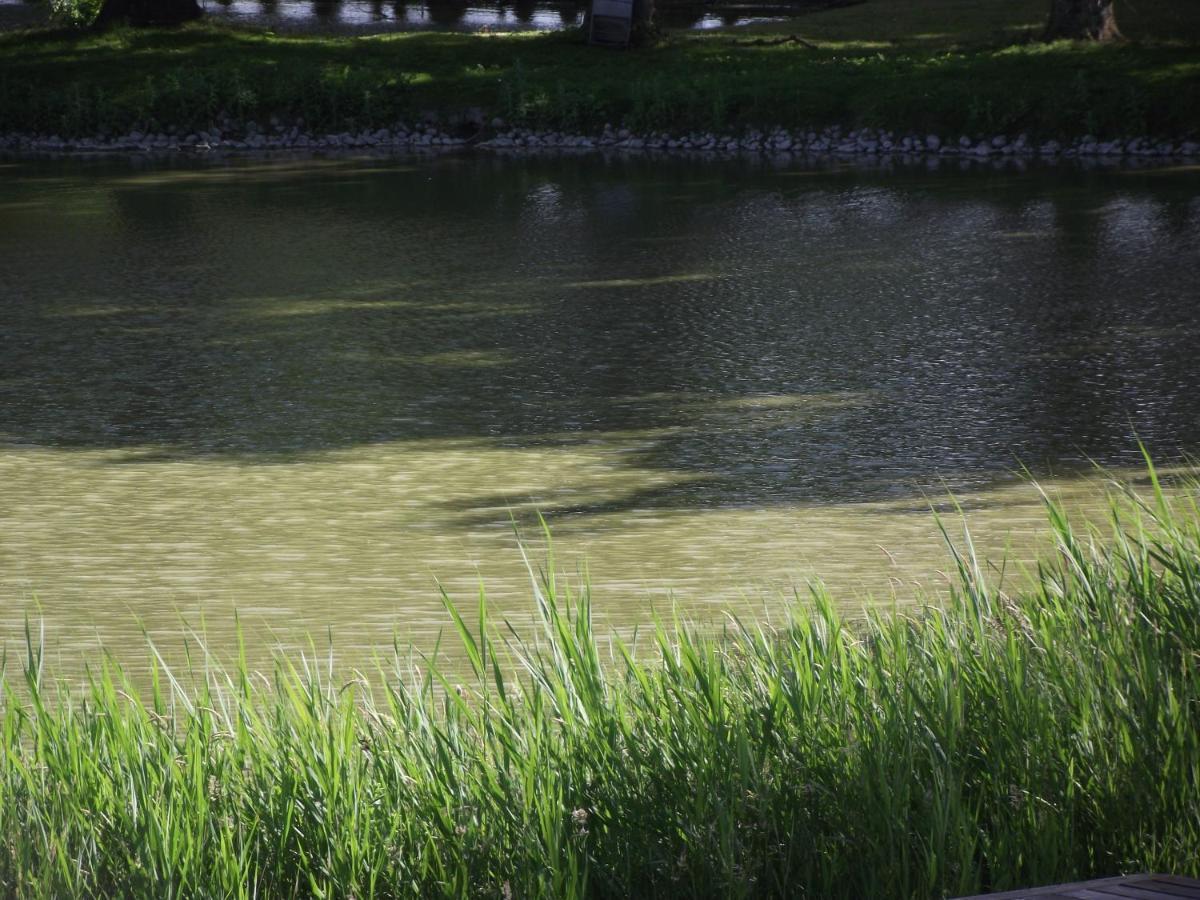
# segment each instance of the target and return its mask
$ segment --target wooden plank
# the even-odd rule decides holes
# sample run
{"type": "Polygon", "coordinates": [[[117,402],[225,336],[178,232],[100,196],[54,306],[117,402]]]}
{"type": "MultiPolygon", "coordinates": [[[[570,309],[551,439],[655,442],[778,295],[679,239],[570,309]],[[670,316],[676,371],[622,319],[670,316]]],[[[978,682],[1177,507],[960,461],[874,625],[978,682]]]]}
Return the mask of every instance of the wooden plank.
{"type": "Polygon", "coordinates": [[[1137,882],[1102,888],[1095,892],[1102,897],[1111,898],[1132,898],[1132,900],[1179,900],[1176,895],[1167,894],[1146,886],[1149,882],[1137,882]]]}
{"type": "Polygon", "coordinates": [[[1200,881],[1178,876],[1159,874],[1140,874],[1114,877],[1074,883],[1023,889],[999,893],[960,898],[959,900],[1062,900],[1093,900],[1125,898],[1134,900],[1200,900],[1200,881]]]}
{"type": "Polygon", "coordinates": [[[1181,875],[1164,875],[1157,871],[1156,874],[1146,876],[1147,880],[1154,881],[1164,881],[1169,884],[1178,884],[1178,886],[1185,888],[1192,888],[1192,890],[1200,890],[1200,881],[1196,881],[1195,878],[1185,878],[1181,875]]]}
{"type": "Polygon", "coordinates": [[[1123,884],[1093,889],[1080,889],[1071,891],[1070,896],[1079,900],[1121,900],[1125,898],[1132,900],[1178,900],[1178,898],[1152,890],[1147,890],[1140,886],[1123,884]]]}
{"type": "Polygon", "coordinates": [[[1158,876],[1154,876],[1144,882],[1140,882],[1139,886],[1150,888],[1172,896],[1187,898],[1200,898],[1200,882],[1158,876]]]}
{"type": "Polygon", "coordinates": [[[1110,885],[1128,883],[1136,879],[1150,877],[1149,876],[1120,876],[1090,881],[1039,887],[1031,887],[1000,893],[987,894],[961,898],[958,900],[1016,900],[1022,900],[1029,897],[1040,898],[1052,893],[1069,891],[1073,889],[1084,888],[1098,888],[1110,885]]]}

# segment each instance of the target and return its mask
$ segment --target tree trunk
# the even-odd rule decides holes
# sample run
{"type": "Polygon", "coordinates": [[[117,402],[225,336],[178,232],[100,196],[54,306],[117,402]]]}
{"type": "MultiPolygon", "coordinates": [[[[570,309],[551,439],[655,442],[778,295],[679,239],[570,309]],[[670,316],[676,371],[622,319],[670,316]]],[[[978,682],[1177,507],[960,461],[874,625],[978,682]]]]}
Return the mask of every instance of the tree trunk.
{"type": "Polygon", "coordinates": [[[126,23],[137,26],[166,26],[177,25],[200,17],[204,13],[196,0],[104,0],[95,22],[95,27],[102,29],[120,23],[126,23]]]}
{"type": "Polygon", "coordinates": [[[655,5],[654,0],[634,0],[632,9],[631,46],[637,47],[653,43],[657,33],[655,18],[655,5]]]}
{"type": "Polygon", "coordinates": [[[1051,13],[1044,36],[1045,40],[1071,39],[1080,40],[1105,41],[1120,38],[1113,9],[1114,0],[1051,0],[1051,13]]]}

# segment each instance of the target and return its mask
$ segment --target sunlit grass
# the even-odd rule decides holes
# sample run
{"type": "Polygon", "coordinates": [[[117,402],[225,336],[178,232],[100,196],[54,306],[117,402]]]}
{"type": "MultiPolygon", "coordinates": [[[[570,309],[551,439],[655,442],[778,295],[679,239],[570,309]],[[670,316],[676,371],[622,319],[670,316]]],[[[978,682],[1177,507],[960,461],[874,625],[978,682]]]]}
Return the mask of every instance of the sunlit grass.
{"type": "Polygon", "coordinates": [[[1152,476],[1152,497],[1115,493],[1109,525],[1090,528],[1046,504],[1057,543],[1025,591],[1007,593],[973,552],[969,537],[956,540],[954,592],[939,608],[848,622],[819,588],[777,629],[734,621],[718,636],[675,618],[625,642],[596,633],[589,590],[573,593],[555,576],[553,562],[531,581],[537,624],[533,637],[492,620],[485,594],[470,612],[445,604],[468,674],[445,675],[436,661],[401,653],[369,675],[342,677],[332,658],[279,659],[270,678],[253,673],[245,662],[222,668],[198,652],[188,672],[156,665],[143,693],[113,664],[98,664],[83,691],[57,687],[31,634],[23,672],[10,661],[0,722],[0,890],[12,896],[355,896],[774,896],[926,898],[1134,870],[1197,871],[1200,854],[1200,516],[1194,483],[1167,499],[1152,476]]]}
{"type": "MultiPolygon", "coordinates": [[[[795,34],[820,45],[847,49],[885,46],[933,49],[994,46],[1037,37],[1044,30],[1049,8],[1048,0],[870,0],[864,3],[831,9],[779,22],[757,24],[731,30],[735,33],[772,34],[795,34]]],[[[1134,40],[1186,43],[1200,41],[1200,6],[1181,0],[1154,0],[1150,2],[1117,4],[1118,22],[1126,36],[1134,40]]]]}

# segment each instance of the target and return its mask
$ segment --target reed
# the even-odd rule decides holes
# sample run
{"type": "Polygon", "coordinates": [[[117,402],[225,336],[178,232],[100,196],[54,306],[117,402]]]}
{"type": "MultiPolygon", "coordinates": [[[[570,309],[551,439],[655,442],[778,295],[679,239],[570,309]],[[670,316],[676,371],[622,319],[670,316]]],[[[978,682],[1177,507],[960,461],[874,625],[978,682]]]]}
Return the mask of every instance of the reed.
{"type": "Polygon", "coordinates": [[[1046,501],[1056,546],[1017,593],[998,587],[966,537],[951,543],[958,581],[947,599],[928,608],[848,622],[819,587],[778,628],[732,621],[720,634],[669,618],[634,643],[596,634],[588,588],[572,592],[548,565],[532,582],[537,626],[532,636],[492,620],[484,593],[473,611],[445,607],[466,661],[464,675],[402,652],[367,676],[340,679],[333,660],[279,659],[271,677],[197,660],[189,673],[155,665],[143,691],[114,663],[97,666],[83,689],[70,689],[42,672],[38,638],[30,634],[24,666],[9,665],[0,720],[0,894],[22,897],[656,897],[932,898],[1140,869],[1200,874],[1200,516],[1195,486],[1165,495],[1151,467],[1152,498],[1114,493],[1111,520],[1102,527],[1083,526],[1046,501]]]}

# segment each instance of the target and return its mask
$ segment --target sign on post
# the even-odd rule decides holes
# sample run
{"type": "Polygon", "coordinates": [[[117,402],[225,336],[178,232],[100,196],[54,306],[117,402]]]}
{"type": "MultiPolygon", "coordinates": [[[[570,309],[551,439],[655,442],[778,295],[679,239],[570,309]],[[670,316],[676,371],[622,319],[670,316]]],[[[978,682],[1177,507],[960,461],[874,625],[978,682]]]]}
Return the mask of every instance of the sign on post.
{"type": "Polygon", "coordinates": [[[633,0],[592,0],[588,42],[595,45],[624,47],[629,45],[633,18],[633,0]]]}

